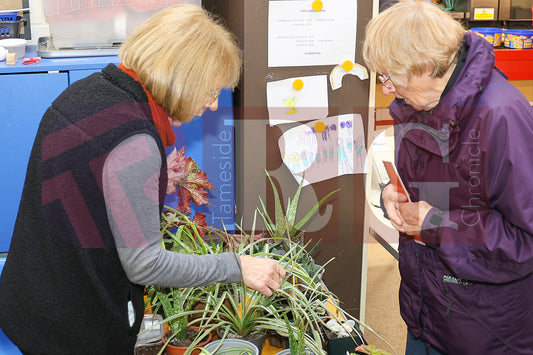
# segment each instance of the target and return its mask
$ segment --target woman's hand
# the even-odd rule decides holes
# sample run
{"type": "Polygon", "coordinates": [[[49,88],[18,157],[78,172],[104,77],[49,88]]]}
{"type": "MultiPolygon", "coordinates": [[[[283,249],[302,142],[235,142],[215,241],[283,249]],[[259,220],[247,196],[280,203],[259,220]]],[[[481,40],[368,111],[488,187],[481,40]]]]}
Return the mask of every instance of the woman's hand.
{"type": "Polygon", "coordinates": [[[404,203],[408,201],[407,196],[401,193],[398,193],[394,188],[392,184],[389,184],[383,189],[382,194],[383,205],[392,224],[396,229],[402,225],[403,221],[400,215],[399,208],[399,203],[404,203]]]}
{"type": "Polygon", "coordinates": [[[280,286],[284,279],[286,273],[284,269],[272,259],[241,255],[240,257],[243,281],[245,285],[267,296],[271,296],[276,289],[280,286]]]}
{"type": "Polygon", "coordinates": [[[428,213],[432,208],[426,201],[414,202],[399,203],[399,212],[401,219],[404,221],[398,230],[411,236],[420,236],[421,231],[423,222],[425,218],[428,213]]]}
{"type": "Polygon", "coordinates": [[[424,201],[416,202],[409,202],[407,196],[401,193],[396,192],[393,185],[389,184],[383,189],[382,193],[383,205],[394,228],[401,232],[405,233],[411,236],[419,236],[422,229],[422,224],[427,214],[432,207],[431,205],[424,201]]]}

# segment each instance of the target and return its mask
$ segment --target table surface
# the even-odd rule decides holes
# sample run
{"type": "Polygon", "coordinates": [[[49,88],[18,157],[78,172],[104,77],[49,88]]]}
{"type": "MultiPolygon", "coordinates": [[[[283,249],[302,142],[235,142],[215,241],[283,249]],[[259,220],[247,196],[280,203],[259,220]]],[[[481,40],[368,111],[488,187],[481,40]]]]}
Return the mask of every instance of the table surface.
{"type": "Polygon", "coordinates": [[[284,348],[280,348],[270,345],[268,339],[266,339],[262,350],[262,355],[274,355],[281,351],[284,348]]]}
{"type": "MultiPolygon", "coordinates": [[[[117,56],[92,56],[88,57],[55,58],[41,58],[41,62],[29,64],[22,64],[24,58],[18,58],[16,65],[7,65],[5,60],[0,62],[0,74],[18,72],[18,73],[51,71],[62,70],[73,70],[98,69],[110,63],[117,64],[121,62],[117,56]]],[[[26,47],[25,58],[32,58],[38,56],[36,45],[31,45],[26,47]]]]}

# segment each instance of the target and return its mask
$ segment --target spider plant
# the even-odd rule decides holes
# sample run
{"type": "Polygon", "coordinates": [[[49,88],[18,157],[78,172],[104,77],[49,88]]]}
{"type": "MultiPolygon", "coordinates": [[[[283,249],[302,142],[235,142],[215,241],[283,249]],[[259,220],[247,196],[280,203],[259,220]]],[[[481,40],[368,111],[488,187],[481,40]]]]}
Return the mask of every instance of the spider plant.
{"type": "Polygon", "coordinates": [[[206,298],[206,322],[217,324],[221,328],[244,337],[254,332],[268,330],[277,332],[284,336],[288,336],[290,329],[283,319],[291,314],[302,320],[301,326],[305,326],[306,332],[303,338],[306,347],[318,355],[325,354],[322,348],[322,338],[316,324],[321,323],[326,311],[325,301],[331,297],[331,293],[321,286],[321,282],[316,276],[310,276],[295,260],[300,254],[305,253],[305,248],[298,244],[293,245],[289,251],[283,255],[276,254],[269,251],[270,245],[258,240],[243,247],[240,252],[247,253],[256,257],[270,257],[279,262],[289,273],[287,278],[270,298],[248,288],[243,283],[229,284],[216,284],[206,298]],[[261,251],[257,251],[257,244],[263,245],[261,251]],[[292,276],[304,282],[295,283],[292,276]]]}

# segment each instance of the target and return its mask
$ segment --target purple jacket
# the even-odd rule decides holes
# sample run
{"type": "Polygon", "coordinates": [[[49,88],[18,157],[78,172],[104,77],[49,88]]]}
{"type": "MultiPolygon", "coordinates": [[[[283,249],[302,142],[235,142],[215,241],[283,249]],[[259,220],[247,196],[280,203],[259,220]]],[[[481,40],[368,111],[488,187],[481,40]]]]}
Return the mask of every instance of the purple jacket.
{"type": "Polygon", "coordinates": [[[397,98],[389,108],[395,122],[396,160],[399,172],[413,201],[425,200],[434,207],[424,221],[421,236],[426,245],[417,244],[408,235],[400,235],[399,262],[401,276],[400,299],[401,313],[411,333],[449,354],[533,354],[533,109],[524,97],[494,65],[495,59],[492,47],[487,41],[468,32],[464,41],[468,52],[465,64],[453,86],[441,99],[439,105],[430,112],[417,112],[397,98]]]}

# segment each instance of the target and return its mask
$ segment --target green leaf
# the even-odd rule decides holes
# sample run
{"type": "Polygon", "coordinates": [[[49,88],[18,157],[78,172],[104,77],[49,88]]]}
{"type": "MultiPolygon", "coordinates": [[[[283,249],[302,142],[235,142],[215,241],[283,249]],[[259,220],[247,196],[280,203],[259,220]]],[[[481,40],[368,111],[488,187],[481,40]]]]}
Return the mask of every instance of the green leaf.
{"type": "MultiPolygon", "coordinates": [[[[268,179],[269,179],[271,186],[273,190],[275,206],[275,219],[277,228],[281,235],[285,231],[287,222],[283,208],[278,191],[275,184],[272,179],[269,173],[265,170],[268,179]]],[[[264,209],[265,213],[268,210],[264,209]]]]}
{"type": "Polygon", "coordinates": [[[302,176],[302,179],[298,187],[294,197],[291,202],[290,198],[288,199],[287,216],[287,221],[289,222],[290,226],[294,226],[295,224],[296,215],[298,207],[299,200],[301,193],[302,188],[303,188],[304,179],[302,176]]]}
{"type": "Polygon", "coordinates": [[[329,193],[324,197],[316,204],[311,209],[302,220],[295,225],[295,229],[300,229],[312,216],[318,209],[330,196],[339,191],[341,190],[339,189],[336,190],[329,193]]]}

